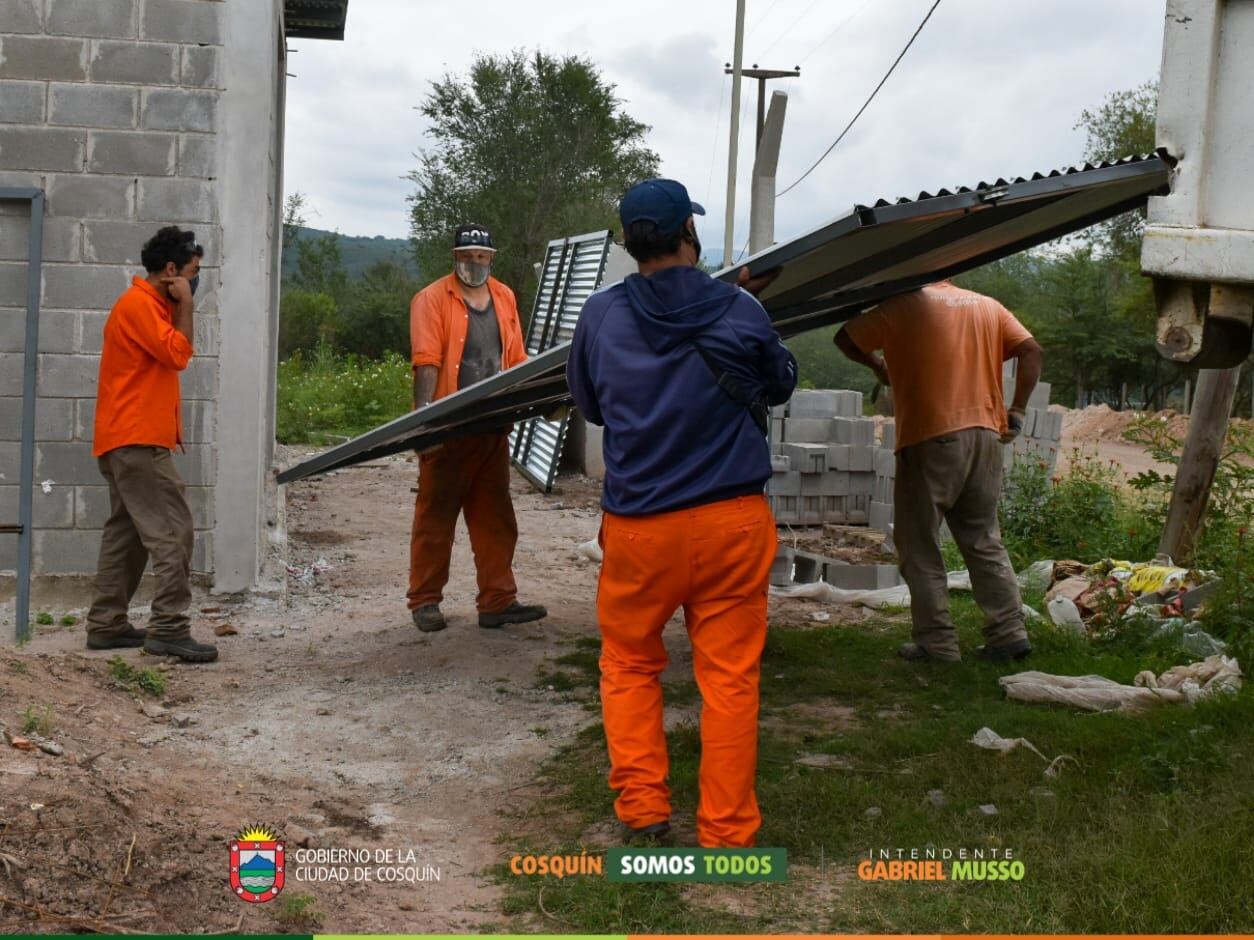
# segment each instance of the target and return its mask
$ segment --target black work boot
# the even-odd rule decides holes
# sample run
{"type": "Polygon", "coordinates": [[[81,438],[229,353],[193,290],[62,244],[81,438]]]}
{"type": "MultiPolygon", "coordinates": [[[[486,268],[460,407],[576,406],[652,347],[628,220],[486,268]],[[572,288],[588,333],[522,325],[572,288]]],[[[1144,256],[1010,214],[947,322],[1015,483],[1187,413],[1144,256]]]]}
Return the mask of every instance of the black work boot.
{"type": "Polygon", "coordinates": [[[625,831],[624,838],[629,844],[654,843],[664,842],[670,834],[672,828],[668,819],[658,822],[639,827],[624,826],[625,831]]]}
{"type": "Polygon", "coordinates": [[[502,611],[479,614],[479,626],[485,628],[499,628],[512,623],[527,623],[547,617],[547,608],[537,605],[522,605],[516,601],[502,611]]]}
{"type": "Polygon", "coordinates": [[[1014,660],[1021,660],[1027,657],[1033,651],[1030,641],[1025,638],[1003,644],[991,645],[984,645],[977,647],[977,655],[983,660],[995,663],[1004,663],[1014,660]]]}
{"type": "Polygon", "coordinates": [[[207,663],[217,661],[218,651],[215,645],[195,641],[190,635],[178,638],[156,637],[149,635],[142,646],[147,654],[162,656],[169,655],[189,663],[207,663]]]}
{"type": "Polygon", "coordinates": [[[87,634],[86,645],[89,650],[103,650],[125,648],[138,648],[144,645],[147,635],[147,631],[128,623],[120,629],[94,630],[88,629],[87,634]]]}
{"type": "Polygon", "coordinates": [[[935,654],[914,642],[905,642],[897,649],[897,656],[909,662],[926,662],[930,661],[943,662],[959,662],[961,657],[943,657],[935,654]]]}
{"type": "Polygon", "coordinates": [[[412,611],[412,620],[417,629],[423,632],[436,632],[447,628],[447,622],[439,609],[438,605],[424,605],[412,611]]]}

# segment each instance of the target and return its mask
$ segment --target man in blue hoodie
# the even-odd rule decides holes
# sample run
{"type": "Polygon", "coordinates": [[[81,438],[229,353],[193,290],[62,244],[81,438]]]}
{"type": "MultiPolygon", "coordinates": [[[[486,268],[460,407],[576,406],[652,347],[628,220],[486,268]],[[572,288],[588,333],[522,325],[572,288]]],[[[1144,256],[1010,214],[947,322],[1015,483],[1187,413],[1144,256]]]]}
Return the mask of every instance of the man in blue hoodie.
{"type": "Polygon", "coordinates": [[[592,296],[584,306],[572,343],[566,374],[573,397],[586,419],[604,427],[603,560],[596,607],[602,636],[601,691],[617,816],[630,830],[650,837],[667,833],[671,810],[660,676],[667,662],[661,631],[674,612],[682,606],[692,645],[695,677],[702,694],[700,792],[696,831],[701,846],[751,846],[761,823],[755,792],[760,659],[765,640],[769,570],[776,551],[775,525],[763,493],[772,468],[761,418],[769,406],[786,402],[795,387],[798,367],[759,303],[744,289],[713,279],[696,267],[702,252],[692,216],[704,213],[679,182],[654,178],[632,187],[619,204],[625,244],[640,272],[592,296]]]}

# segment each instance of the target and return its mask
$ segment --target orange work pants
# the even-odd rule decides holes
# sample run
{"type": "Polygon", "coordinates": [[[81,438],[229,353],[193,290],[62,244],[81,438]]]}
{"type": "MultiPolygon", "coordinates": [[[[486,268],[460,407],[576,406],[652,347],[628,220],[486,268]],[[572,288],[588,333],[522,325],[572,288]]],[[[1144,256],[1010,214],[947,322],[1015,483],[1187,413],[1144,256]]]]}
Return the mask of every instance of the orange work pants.
{"type": "Polygon", "coordinates": [[[699,774],[698,841],[702,847],[751,847],[762,822],[755,794],[760,660],[765,641],[769,573],[777,546],[774,521],[764,496],[745,496],[678,511],[639,517],[604,515],[602,529],[603,561],[596,605],[602,637],[601,696],[611,767],[609,785],[619,793],[615,806],[619,819],[634,829],[669,819],[671,810],[660,676],[668,662],[661,631],[676,609],[682,607],[691,641],[695,676],[703,701],[700,723],[702,750],[699,774]]]}
{"type": "Polygon", "coordinates": [[[517,590],[512,567],[518,532],[510,492],[510,461],[507,435],[495,434],[453,440],[434,451],[420,455],[418,486],[411,536],[408,609],[440,603],[448,577],[458,514],[464,515],[475,561],[478,587],[477,608],[479,612],[499,612],[516,601],[517,590]]]}

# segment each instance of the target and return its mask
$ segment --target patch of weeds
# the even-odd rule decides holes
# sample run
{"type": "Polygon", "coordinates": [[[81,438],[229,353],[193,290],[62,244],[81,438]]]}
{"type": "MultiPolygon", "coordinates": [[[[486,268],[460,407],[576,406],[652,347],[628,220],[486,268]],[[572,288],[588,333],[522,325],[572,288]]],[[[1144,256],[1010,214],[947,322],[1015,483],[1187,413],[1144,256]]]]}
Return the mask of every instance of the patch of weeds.
{"type": "Polygon", "coordinates": [[[139,692],[154,697],[159,697],[165,693],[167,685],[165,676],[159,671],[152,667],[135,668],[118,655],[108,661],[109,674],[118,687],[131,692],[139,692]]]}
{"type": "Polygon", "coordinates": [[[699,688],[694,680],[679,680],[674,682],[664,683],[664,701],[667,706],[684,706],[694,704],[699,698],[699,688]]]}
{"type": "Polygon", "coordinates": [[[12,661],[8,664],[10,670],[15,673],[25,675],[28,671],[28,667],[26,663],[21,661],[12,661]]]}
{"type": "Polygon", "coordinates": [[[546,737],[549,733],[549,728],[541,726],[537,726],[530,729],[530,732],[541,738],[546,737]]]}
{"type": "Polygon", "coordinates": [[[34,622],[38,625],[45,626],[54,624],[55,621],[53,615],[47,612],[39,612],[36,616],[34,622]]]}
{"type": "Polygon", "coordinates": [[[44,706],[41,712],[36,705],[28,705],[21,714],[22,720],[22,733],[28,735],[33,734],[43,737],[49,736],[53,729],[54,723],[51,705],[44,706]]]}
{"type": "Polygon", "coordinates": [[[69,627],[74,626],[79,623],[79,619],[73,615],[65,615],[59,619],[59,625],[63,627],[69,627]]]}
{"type": "Polygon", "coordinates": [[[275,911],[276,920],[282,925],[290,929],[311,931],[321,926],[325,916],[314,908],[317,899],[312,896],[305,894],[290,895],[283,894],[275,911]]]}
{"type": "Polygon", "coordinates": [[[541,667],[537,673],[537,688],[559,692],[570,692],[580,688],[581,684],[578,678],[562,670],[549,671],[541,667]]]}

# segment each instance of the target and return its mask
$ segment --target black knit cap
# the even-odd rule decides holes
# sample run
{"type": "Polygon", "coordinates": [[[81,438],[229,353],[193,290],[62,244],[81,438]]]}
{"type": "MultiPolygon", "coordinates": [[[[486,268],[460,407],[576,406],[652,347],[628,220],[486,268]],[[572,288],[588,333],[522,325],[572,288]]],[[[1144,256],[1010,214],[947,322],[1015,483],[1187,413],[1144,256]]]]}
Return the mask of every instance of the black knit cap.
{"type": "Polygon", "coordinates": [[[454,232],[454,250],[461,249],[475,249],[491,251],[495,251],[490,231],[485,226],[474,224],[464,224],[457,227],[454,232]]]}

